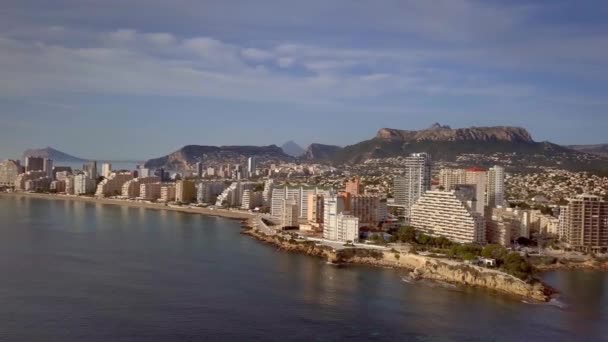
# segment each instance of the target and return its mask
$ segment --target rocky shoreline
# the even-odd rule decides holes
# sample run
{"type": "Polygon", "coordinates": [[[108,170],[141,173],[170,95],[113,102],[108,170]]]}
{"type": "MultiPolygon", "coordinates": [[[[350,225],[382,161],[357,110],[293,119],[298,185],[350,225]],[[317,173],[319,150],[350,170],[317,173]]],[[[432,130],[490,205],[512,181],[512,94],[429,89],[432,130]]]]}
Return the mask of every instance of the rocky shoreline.
{"type": "Polygon", "coordinates": [[[386,251],[355,248],[349,248],[337,251],[330,247],[318,245],[311,241],[297,241],[293,239],[286,240],[279,235],[267,235],[248,227],[242,233],[265,243],[271,244],[284,251],[301,253],[323,259],[338,265],[349,264],[356,264],[403,269],[410,271],[410,278],[417,280],[429,280],[452,284],[485,289],[520,298],[537,302],[548,302],[557,291],[538,280],[527,282],[505,273],[450,260],[440,259],[412,254],[406,254],[393,251],[386,251]]]}

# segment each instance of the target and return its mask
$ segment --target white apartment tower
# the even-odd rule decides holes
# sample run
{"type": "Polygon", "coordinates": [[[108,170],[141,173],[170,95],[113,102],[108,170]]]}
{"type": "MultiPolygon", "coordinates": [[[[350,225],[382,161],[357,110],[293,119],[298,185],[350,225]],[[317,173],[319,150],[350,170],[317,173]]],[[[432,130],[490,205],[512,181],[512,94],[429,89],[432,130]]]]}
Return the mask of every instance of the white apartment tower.
{"type": "Polygon", "coordinates": [[[411,208],[422,195],[431,188],[431,158],[430,154],[424,153],[415,153],[406,158],[405,163],[404,175],[396,177],[394,181],[394,192],[395,204],[405,208],[405,215],[409,218],[411,208]]]}
{"type": "Polygon", "coordinates": [[[345,208],[344,197],[338,196],[335,194],[331,194],[324,197],[324,213],[323,234],[323,238],[330,240],[338,240],[338,215],[343,212],[345,208]]]}
{"type": "Polygon", "coordinates": [[[486,197],[486,205],[491,208],[501,206],[501,207],[505,206],[504,195],[504,189],[505,171],[503,167],[499,166],[494,166],[488,170],[488,177],[486,197]]]}
{"type": "Polygon", "coordinates": [[[103,163],[102,166],[102,176],[106,178],[108,178],[112,172],[112,164],[110,163],[103,163]]]}

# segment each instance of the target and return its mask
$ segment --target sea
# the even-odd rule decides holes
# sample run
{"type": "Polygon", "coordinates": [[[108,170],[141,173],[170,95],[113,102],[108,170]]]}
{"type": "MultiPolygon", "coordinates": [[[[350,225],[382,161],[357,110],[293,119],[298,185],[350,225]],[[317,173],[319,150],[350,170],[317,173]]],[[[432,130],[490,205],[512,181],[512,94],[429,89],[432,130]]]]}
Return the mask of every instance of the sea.
{"type": "Polygon", "coordinates": [[[543,274],[544,280],[561,291],[560,297],[547,304],[535,304],[488,291],[431,283],[407,282],[402,270],[361,266],[337,267],[310,256],[286,253],[241,234],[240,221],[175,212],[64,200],[50,200],[14,195],[0,195],[0,341],[382,341],[608,341],[608,274],[594,271],[559,271],[543,274]]]}

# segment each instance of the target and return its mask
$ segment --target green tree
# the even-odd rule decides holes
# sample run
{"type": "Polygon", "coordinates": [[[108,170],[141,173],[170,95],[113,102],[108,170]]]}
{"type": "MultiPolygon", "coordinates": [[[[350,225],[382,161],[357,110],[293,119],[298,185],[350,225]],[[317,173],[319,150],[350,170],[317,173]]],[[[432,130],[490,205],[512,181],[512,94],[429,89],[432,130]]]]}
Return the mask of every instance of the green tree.
{"type": "Polygon", "coordinates": [[[508,273],[517,277],[521,279],[528,279],[532,270],[532,268],[526,259],[524,259],[519,253],[513,252],[507,255],[504,260],[503,269],[508,273]]]}
{"type": "Polygon", "coordinates": [[[490,244],[486,246],[485,246],[481,252],[482,257],[495,259],[502,262],[505,258],[507,256],[508,252],[505,247],[495,244],[490,244]]]}
{"type": "Polygon", "coordinates": [[[416,239],[419,244],[423,245],[427,245],[431,241],[431,237],[425,234],[420,234],[416,239]]]}
{"type": "Polygon", "coordinates": [[[397,234],[398,237],[400,241],[408,243],[415,242],[416,240],[416,231],[414,227],[409,226],[405,226],[405,227],[400,228],[397,234]]]}

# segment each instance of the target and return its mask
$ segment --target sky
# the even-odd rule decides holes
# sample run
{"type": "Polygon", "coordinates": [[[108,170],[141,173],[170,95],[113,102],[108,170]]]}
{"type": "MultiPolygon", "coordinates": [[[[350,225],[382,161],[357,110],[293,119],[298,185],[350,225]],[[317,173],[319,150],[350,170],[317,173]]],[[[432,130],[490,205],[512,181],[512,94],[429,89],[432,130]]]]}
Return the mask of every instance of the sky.
{"type": "Polygon", "coordinates": [[[608,1],[586,1],[356,0],[216,0],[101,0],[3,0],[0,9],[0,158],[19,157],[25,149],[50,146],[79,157],[106,159],[144,159],[161,156],[188,144],[213,145],[279,145],[291,139],[304,146],[313,142],[340,145],[352,144],[373,137],[379,128],[422,129],[436,122],[454,127],[509,125],[526,127],[536,140],[567,144],[608,143],[608,19],[608,1]]]}

